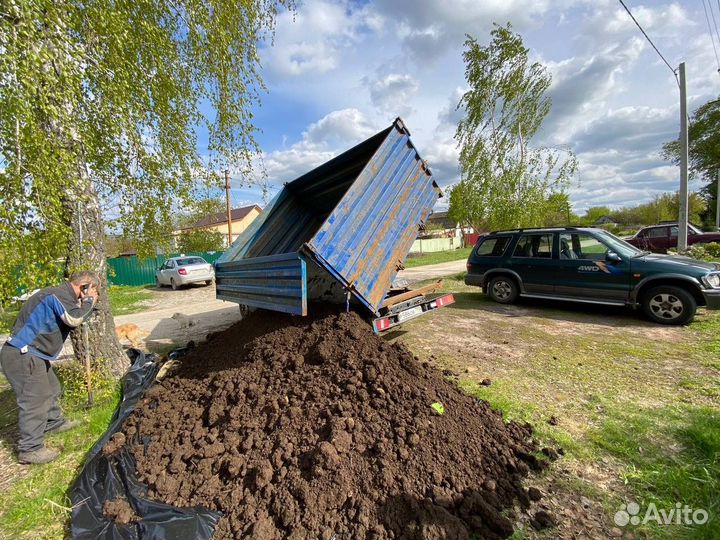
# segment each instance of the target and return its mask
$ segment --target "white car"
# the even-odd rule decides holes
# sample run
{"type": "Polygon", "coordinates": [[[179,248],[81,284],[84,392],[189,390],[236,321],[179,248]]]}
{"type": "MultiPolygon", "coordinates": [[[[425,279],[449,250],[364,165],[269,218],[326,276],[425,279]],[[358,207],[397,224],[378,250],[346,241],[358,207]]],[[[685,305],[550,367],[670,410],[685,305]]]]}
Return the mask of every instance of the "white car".
{"type": "Polygon", "coordinates": [[[191,284],[204,282],[208,286],[214,281],[214,267],[201,257],[195,256],[180,256],[168,259],[161,267],[156,270],[156,287],[167,285],[171,286],[173,290],[177,290],[180,286],[191,284]]]}

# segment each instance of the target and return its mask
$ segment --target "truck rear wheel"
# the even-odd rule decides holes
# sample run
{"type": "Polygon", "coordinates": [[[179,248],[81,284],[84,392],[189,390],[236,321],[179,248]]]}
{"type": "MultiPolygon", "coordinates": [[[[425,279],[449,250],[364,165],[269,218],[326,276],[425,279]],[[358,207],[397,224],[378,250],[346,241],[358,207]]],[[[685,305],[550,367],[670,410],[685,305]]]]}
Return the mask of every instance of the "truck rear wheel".
{"type": "Polygon", "coordinates": [[[519,294],[519,289],[514,279],[507,276],[499,276],[491,279],[488,284],[487,289],[488,296],[498,303],[507,304],[515,302],[519,294]]]}
{"type": "Polygon", "coordinates": [[[671,325],[684,325],[690,323],[693,319],[697,308],[697,304],[692,294],[680,287],[667,285],[662,285],[651,289],[643,296],[642,306],[644,311],[648,318],[657,323],[671,325]]]}

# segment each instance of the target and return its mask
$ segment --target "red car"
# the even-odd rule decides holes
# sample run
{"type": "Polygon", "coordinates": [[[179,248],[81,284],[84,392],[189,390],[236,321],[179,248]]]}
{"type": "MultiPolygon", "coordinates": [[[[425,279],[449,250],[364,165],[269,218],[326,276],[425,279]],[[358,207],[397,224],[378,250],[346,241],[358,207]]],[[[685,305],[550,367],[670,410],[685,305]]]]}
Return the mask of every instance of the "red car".
{"type": "MultiPolygon", "coordinates": [[[[667,223],[665,224],[655,225],[642,228],[633,236],[624,239],[629,243],[643,250],[659,253],[666,253],[668,249],[677,248],[678,227],[677,223],[667,223]]],[[[694,226],[688,223],[688,245],[701,243],[720,242],[720,233],[705,233],[694,226]]]]}

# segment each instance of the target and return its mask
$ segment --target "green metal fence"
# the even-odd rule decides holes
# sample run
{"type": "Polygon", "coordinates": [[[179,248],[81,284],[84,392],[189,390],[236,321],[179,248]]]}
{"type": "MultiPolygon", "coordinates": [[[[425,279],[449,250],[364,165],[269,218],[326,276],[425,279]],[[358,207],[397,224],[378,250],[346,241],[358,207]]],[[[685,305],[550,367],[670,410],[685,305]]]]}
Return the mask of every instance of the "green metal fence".
{"type": "MultiPolygon", "coordinates": [[[[165,255],[140,259],[136,256],[111,258],[107,259],[108,269],[108,283],[115,285],[126,285],[135,286],[146,285],[155,283],[155,272],[168,258],[181,255],[177,254],[165,255]]],[[[207,262],[213,264],[224,252],[218,251],[216,252],[189,252],[181,254],[188,256],[198,256],[203,257],[207,262]]]]}

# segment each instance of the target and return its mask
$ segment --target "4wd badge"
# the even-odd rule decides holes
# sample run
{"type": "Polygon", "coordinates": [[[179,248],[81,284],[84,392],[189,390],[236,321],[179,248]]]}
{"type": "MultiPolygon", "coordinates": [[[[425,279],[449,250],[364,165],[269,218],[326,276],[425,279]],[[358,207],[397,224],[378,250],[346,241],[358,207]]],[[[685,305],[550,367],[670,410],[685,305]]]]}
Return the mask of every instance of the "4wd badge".
{"type": "Polygon", "coordinates": [[[596,272],[601,271],[607,274],[612,274],[616,275],[623,274],[623,270],[620,269],[603,261],[595,261],[594,265],[582,265],[578,267],[578,272],[596,272]]]}

